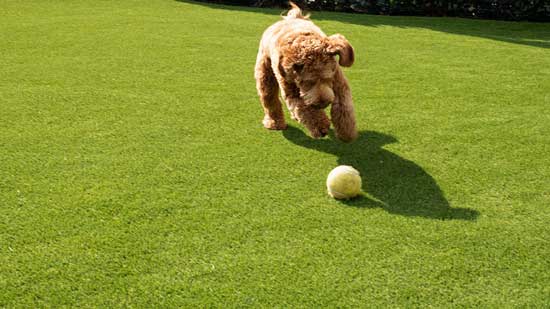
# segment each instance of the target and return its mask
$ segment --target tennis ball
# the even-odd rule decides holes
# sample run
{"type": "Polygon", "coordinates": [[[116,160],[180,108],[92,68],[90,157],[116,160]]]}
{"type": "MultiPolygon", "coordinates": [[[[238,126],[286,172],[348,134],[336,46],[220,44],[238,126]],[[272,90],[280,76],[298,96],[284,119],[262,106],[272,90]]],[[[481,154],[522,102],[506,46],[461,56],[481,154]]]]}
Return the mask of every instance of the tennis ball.
{"type": "Polygon", "coordinates": [[[344,165],[340,165],[332,170],[329,174],[326,182],[328,194],[334,198],[339,199],[347,199],[355,197],[361,193],[361,179],[360,174],[357,170],[350,166],[344,165]]]}

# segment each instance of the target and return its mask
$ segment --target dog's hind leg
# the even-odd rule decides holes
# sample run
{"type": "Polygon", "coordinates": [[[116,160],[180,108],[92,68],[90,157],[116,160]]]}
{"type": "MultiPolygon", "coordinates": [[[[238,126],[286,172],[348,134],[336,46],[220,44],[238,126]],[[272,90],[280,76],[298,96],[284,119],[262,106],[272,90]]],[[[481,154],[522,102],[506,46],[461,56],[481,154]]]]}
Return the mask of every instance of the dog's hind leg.
{"type": "Polygon", "coordinates": [[[255,68],[255,76],[257,89],[265,114],[263,121],[264,128],[275,130],[283,130],[287,128],[281,102],[279,98],[279,86],[271,66],[271,60],[260,53],[259,52],[255,68]]]}

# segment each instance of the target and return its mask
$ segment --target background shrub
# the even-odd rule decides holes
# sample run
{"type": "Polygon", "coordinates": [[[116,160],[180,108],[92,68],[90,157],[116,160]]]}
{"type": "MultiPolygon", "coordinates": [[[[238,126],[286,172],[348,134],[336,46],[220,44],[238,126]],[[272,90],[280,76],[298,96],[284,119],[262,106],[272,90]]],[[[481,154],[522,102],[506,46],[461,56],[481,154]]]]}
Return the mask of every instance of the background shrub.
{"type": "MultiPolygon", "coordinates": [[[[295,2],[301,6],[310,10],[319,10],[349,12],[363,13],[385,15],[443,16],[449,16],[487,19],[543,21],[550,22],[550,0],[296,0],[295,2]]],[[[288,1],[284,0],[201,0],[203,1],[227,4],[263,7],[287,7],[288,1]]]]}

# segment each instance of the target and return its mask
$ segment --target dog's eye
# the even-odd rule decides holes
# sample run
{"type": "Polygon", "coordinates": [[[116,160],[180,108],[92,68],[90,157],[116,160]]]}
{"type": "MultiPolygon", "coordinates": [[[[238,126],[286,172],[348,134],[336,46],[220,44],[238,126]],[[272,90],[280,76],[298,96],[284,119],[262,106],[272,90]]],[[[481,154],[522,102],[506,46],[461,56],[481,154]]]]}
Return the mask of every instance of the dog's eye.
{"type": "Polygon", "coordinates": [[[296,63],[292,65],[292,67],[294,71],[298,72],[298,73],[302,71],[304,66],[304,64],[296,63]]]}

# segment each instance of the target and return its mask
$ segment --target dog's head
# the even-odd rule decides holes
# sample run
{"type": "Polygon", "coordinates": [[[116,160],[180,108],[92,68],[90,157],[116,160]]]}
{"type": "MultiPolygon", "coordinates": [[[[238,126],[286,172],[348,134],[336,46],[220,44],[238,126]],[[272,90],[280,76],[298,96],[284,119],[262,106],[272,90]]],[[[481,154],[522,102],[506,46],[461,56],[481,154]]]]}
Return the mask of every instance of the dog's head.
{"type": "Polygon", "coordinates": [[[294,82],[298,88],[300,97],[304,100],[306,104],[320,108],[324,108],[328,105],[333,102],[335,97],[333,89],[335,76],[338,65],[349,67],[354,63],[354,52],[352,47],[349,43],[342,35],[338,34],[328,37],[324,37],[311,33],[302,33],[294,37],[288,37],[285,46],[282,50],[280,62],[280,69],[285,78],[294,82]],[[337,55],[339,59],[337,63],[336,59],[337,55]]]}

